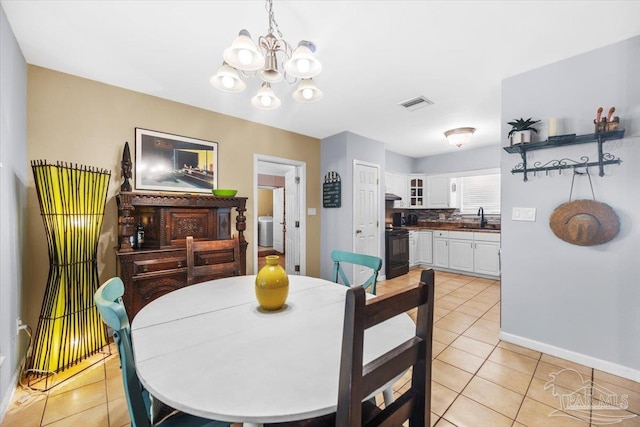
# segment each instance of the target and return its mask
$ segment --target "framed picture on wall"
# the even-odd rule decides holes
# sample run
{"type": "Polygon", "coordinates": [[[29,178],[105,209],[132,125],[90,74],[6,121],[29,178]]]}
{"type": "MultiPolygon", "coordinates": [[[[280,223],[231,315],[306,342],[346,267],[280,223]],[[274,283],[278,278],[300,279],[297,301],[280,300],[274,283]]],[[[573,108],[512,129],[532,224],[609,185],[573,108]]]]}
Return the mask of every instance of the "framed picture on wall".
{"type": "Polygon", "coordinates": [[[139,128],[135,128],[136,155],[135,160],[135,189],[141,190],[170,191],[192,193],[211,193],[213,189],[217,188],[218,176],[218,143],[139,128]]]}

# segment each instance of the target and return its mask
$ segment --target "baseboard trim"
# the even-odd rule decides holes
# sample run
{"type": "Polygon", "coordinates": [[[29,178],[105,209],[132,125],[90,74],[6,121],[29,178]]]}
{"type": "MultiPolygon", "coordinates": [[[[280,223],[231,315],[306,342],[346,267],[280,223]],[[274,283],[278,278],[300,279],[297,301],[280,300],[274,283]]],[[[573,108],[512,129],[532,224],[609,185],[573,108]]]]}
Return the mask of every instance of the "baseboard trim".
{"type": "Polygon", "coordinates": [[[419,264],[415,266],[410,268],[432,269],[436,271],[448,272],[450,273],[471,276],[493,280],[502,280],[500,275],[495,276],[473,272],[457,270],[446,268],[441,267],[428,264],[419,264]]]}
{"type": "Polygon", "coordinates": [[[545,343],[522,337],[517,335],[506,333],[501,331],[499,337],[501,340],[528,348],[590,367],[621,377],[640,383],[640,371],[621,365],[558,347],[545,343]]]}
{"type": "Polygon", "coordinates": [[[18,382],[19,378],[18,378],[20,373],[18,368],[14,374],[9,384],[4,397],[0,404],[0,424],[4,419],[4,417],[9,406],[14,396],[18,382]]]}

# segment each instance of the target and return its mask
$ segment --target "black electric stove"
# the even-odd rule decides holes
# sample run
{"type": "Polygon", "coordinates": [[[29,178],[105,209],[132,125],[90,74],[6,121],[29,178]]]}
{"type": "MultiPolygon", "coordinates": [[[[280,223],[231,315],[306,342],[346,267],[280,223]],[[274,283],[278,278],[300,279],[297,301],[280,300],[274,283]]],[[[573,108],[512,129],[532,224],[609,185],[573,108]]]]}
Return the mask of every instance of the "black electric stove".
{"type": "Polygon", "coordinates": [[[385,228],[385,255],[386,277],[388,279],[396,277],[408,273],[409,269],[409,231],[401,226],[396,228],[385,228]]]}

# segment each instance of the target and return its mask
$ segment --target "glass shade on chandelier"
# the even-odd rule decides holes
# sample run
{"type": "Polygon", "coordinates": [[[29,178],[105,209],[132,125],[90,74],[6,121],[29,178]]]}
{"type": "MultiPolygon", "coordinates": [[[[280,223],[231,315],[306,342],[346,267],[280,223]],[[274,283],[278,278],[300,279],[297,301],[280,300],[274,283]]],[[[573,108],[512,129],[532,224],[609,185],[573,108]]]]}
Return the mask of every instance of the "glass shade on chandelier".
{"type": "Polygon", "coordinates": [[[470,142],[472,136],[476,129],[472,127],[464,127],[448,130],[444,134],[450,144],[459,147],[470,142]]]}
{"type": "Polygon", "coordinates": [[[322,64],[314,57],[313,52],[315,52],[315,45],[308,41],[301,41],[298,46],[293,52],[292,57],[285,63],[285,71],[292,76],[303,79],[315,77],[322,71],[322,64]]]}
{"type": "Polygon", "coordinates": [[[254,97],[252,97],[251,102],[253,106],[259,109],[267,110],[271,110],[276,109],[281,105],[281,100],[277,97],[275,93],[271,88],[270,83],[265,82],[254,97]]]}
{"type": "Polygon", "coordinates": [[[238,70],[247,71],[256,71],[263,67],[265,63],[265,59],[251,38],[250,33],[245,29],[243,29],[232,43],[232,45],[223,52],[224,61],[232,67],[238,70]]]}
{"type": "Polygon", "coordinates": [[[310,103],[315,102],[319,100],[323,97],[323,93],[319,90],[311,78],[306,79],[302,79],[299,84],[296,90],[292,95],[292,96],[296,101],[304,103],[310,103]]]}
{"type": "Polygon", "coordinates": [[[271,84],[284,80],[290,84],[300,83],[292,96],[297,102],[310,103],[320,100],[323,95],[312,79],[322,71],[322,65],[314,56],[315,46],[311,41],[302,40],[295,49],[284,39],[273,14],[272,0],[266,0],[266,6],[269,16],[269,26],[268,33],[264,36],[260,36],[256,45],[246,29],[241,30],[239,34],[233,41],[230,47],[224,50],[223,55],[224,62],[215,75],[211,77],[210,82],[216,89],[229,93],[239,93],[245,89],[246,85],[242,78],[250,78],[258,75],[263,82],[258,92],[251,100],[252,106],[262,109],[276,109],[281,105],[281,101],[272,89],[271,84]]]}
{"type": "Polygon", "coordinates": [[[225,62],[219,69],[215,75],[211,77],[210,82],[215,88],[227,93],[238,93],[244,91],[246,87],[245,82],[241,79],[236,70],[225,62]]]}

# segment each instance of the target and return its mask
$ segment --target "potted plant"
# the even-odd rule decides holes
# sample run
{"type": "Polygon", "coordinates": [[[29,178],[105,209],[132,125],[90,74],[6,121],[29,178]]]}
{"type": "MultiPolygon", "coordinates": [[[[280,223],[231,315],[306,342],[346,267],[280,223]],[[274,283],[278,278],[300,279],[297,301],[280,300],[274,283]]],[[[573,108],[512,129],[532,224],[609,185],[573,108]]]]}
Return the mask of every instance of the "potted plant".
{"type": "Polygon", "coordinates": [[[508,134],[510,145],[514,145],[523,143],[527,143],[532,141],[532,133],[537,133],[537,129],[536,129],[531,126],[541,121],[536,119],[535,121],[530,118],[526,119],[521,118],[507,123],[513,127],[508,134]]]}

